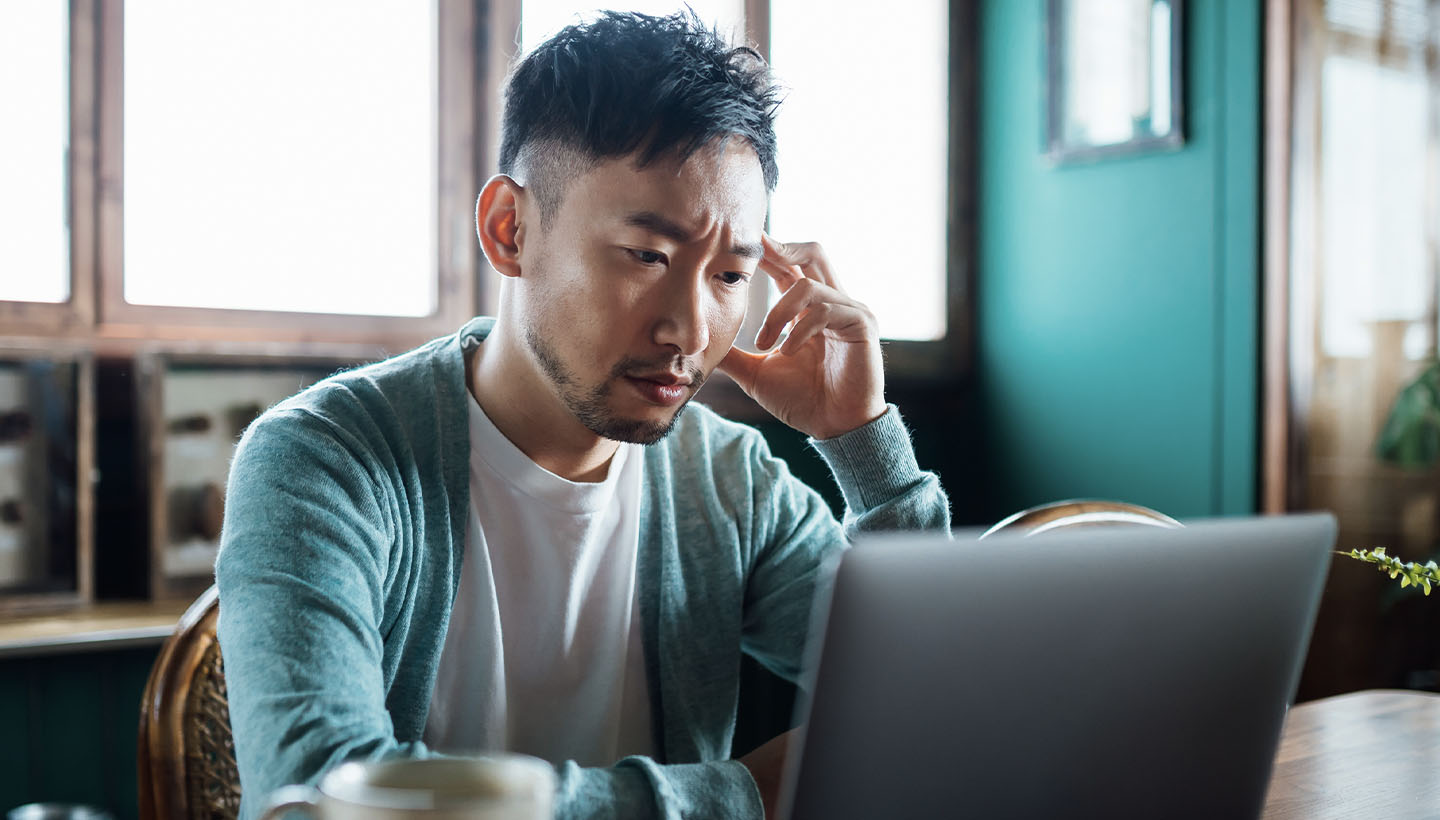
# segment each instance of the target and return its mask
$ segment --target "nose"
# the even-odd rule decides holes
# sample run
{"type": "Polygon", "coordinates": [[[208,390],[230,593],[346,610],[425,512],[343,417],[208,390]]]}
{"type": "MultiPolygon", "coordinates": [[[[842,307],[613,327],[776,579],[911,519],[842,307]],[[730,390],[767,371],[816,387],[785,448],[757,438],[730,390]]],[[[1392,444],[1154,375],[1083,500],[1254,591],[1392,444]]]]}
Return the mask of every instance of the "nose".
{"type": "MultiPolygon", "coordinates": [[[[673,275],[664,290],[660,312],[654,326],[653,337],[657,344],[671,348],[684,357],[697,356],[708,347],[709,333],[706,311],[708,297],[704,289],[702,272],[691,272],[690,275],[673,275]]],[[[670,273],[679,274],[679,270],[670,273]]]]}

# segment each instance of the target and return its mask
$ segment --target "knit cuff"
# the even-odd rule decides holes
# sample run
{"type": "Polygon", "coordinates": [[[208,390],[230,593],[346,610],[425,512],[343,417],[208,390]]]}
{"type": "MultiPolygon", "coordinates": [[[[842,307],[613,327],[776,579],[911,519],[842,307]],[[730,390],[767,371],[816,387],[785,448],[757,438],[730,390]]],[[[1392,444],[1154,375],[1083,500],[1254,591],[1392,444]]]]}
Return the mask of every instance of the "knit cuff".
{"type": "MultiPolygon", "coordinates": [[[[643,772],[659,814],[667,818],[700,818],[723,817],[739,820],[763,820],[764,810],[759,790],[748,768],[737,760],[724,760],[687,764],[660,765],[648,757],[632,756],[621,760],[611,772],[643,772]]],[[[617,815],[624,818],[637,816],[625,810],[623,804],[617,815]]]]}
{"type": "Polygon", "coordinates": [[[810,439],[810,443],[826,461],[840,488],[848,510],[858,515],[896,497],[922,477],[908,432],[895,405],[888,404],[886,413],[868,424],[837,437],[823,440],[810,439]]]}

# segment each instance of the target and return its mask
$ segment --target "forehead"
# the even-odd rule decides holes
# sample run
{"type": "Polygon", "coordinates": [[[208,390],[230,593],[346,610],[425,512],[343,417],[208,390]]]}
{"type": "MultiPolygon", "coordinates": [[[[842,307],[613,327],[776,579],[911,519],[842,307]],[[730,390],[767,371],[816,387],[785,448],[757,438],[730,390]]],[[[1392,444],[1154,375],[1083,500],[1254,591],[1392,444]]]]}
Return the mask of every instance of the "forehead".
{"type": "Polygon", "coordinates": [[[640,211],[654,212],[701,230],[716,223],[728,224],[732,229],[755,234],[756,240],[763,227],[768,201],[762,170],[756,152],[743,140],[731,139],[710,143],[682,161],[677,156],[662,157],[641,168],[631,156],[602,161],[572,182],[561,209],[581,219],[605,218],[623,219],[625,214],[640,211]]]}

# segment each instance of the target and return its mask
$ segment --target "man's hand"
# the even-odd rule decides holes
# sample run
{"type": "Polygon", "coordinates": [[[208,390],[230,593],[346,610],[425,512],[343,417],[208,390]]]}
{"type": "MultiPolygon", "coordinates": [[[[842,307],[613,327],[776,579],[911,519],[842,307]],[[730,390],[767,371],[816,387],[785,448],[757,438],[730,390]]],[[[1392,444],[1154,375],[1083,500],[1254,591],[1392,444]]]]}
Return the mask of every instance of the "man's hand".
{"type": "Polygon", "coordinates": [[[785,327],[794,324],[780,349],[754,355],[733,347],[719,366],[763,407],[786,424],[816,439],[832,438],[855,429],[885,414],[882,356],[876,319],[867,307],[846,295],[840,288],[821,247],[815,243],[782,244],[764,236],[764,254],[758,267],[775,281],[782,295],[769,313],[756,339],[757,347],[763,351],[775,344],[785,327]]]}
{"type": "Polygon", "coordinates": [[[764,815],[767,819],[776,817],[778,799],[792,738],[799,729],[792,729],[768,741],[738,760],[746,766],[760,791],[764,808],[764,815]]]}

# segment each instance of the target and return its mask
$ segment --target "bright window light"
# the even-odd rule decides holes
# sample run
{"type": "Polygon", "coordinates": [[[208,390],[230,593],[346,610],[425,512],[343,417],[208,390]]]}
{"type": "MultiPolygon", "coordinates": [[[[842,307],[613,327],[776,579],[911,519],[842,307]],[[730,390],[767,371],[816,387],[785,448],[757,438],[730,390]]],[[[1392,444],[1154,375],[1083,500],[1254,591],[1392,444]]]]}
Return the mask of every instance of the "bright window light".
{"type": "Polygon", "coordinates": [[[825,248],[844,289],[875,311],[883,338],[905,340],[938,340],[946,335],[948,140],[948,3],[943,0],[905,0],[904,9],[883,13],[818,13],[810,0],[771,0],[771,62],[787,93],[777,118],[779,184],[772,201],[770,231],[778,241],[819,241],[825,248]]]}
{"type": "Polygon", "coordinates": [[[609,8],[655,15],[666,15],[689,6],[704,21],[739,43],[743,30],[743,3],[737,0],[634,0],[606,7],[573,0],[522,0],[522,48],[527,51],[552,36],[565,26],[595,17],[597,8],[609,8]]]}
{"type": "Polygon", "coordinates": [[[0,5],[0,110],[4,111],[5,125],[0,135],[0,248],[0,300],[60,303],[69,299],[69,233],[65,202],[67,187],[66,160],[69,138],[68,4],[54,0],[8,0],[0,5]]]}
{"type": "Polygon", "coordinates": [[[1424,69],[1405,70],[1379,65],[1373,60],[1331,55],[1324,60],[1321,75],[1321,173],[1324,195],[1320,203],[1322,292],[1320,317],[1322,346],[1326,356],[1363,358],[1372,355],[1376,322],[1411,321],[1402,344],[1408,359],[1422,359],[1429,351],[1423,322],[1432,284],[1426,224],[1426,175],[1417,171],[1426,165],[1429,86],[1424,69]]]}
{"type": "Polygon", "coordinates": [[[437,299],[437,12],[434,0],[256,0],[196,3],[189,0],[126,0],[124,26],[124,298],[135,304],[416,317],[434,313],[437,299]]]}

